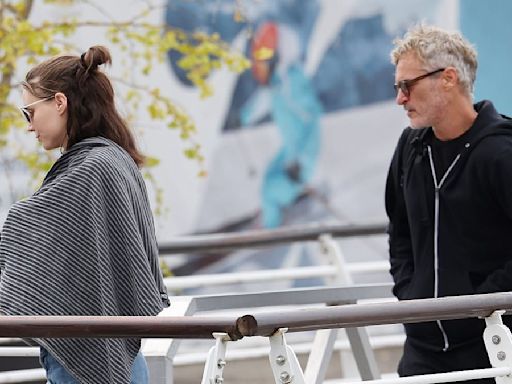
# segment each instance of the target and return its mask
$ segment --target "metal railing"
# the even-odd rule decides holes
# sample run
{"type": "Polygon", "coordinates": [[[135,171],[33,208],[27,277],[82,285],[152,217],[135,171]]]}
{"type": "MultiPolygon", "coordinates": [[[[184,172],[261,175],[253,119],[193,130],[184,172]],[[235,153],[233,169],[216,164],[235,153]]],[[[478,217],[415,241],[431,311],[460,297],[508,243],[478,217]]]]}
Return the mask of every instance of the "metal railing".
{"type": "MultiPolygon", "coordinates": [[[[209,274],[200,274],[188,276],[176,276],[164,279],[167,289],[171,292],[180,292],[186,288],[212,287],[217,285],[242,284],[254,283],[294,281],[302,279],[322,279],[327,286],[354,285],[353,276],[370,272],[388,273],[389,262],[384,260],[347,263],[337,241],[354,237],[384,235],[387,225],[382,223],[360,225],[314,224],[280,228],[273,230],[261,230],[232,234],[223,234],[201,235],[186,238],[178,238],[169,243],[160,245],[160,253],[199,253],[204,256],[210,251],[219,252],[244,248],[263,248],[293,243],[289,249],[290,254],[301,252],[301,242],[310,242],[306,247],[321,256],[323,265],[312,265],[238,272],[209,274]],[[319,247],[313,250],[314,242],[319,247]]],[[[347,330],[347,337],[351,347],[357,368],[353,375],[358,373],[364,378],[373,378],[378,374],[377,362],[371,347],[369,337],[365,329],[347,330]]],[[[151,352],[148,362],[155,370],[167,372],[158,377],[173,376],[172,365],[180,340],[166,342],[149,341],[143,350],[146,355],[151,352]]],[[[317,334],[311,344],[312,352],[323,356],[317,367],[310,370],[315,376],[314,383],[320,383],[325,375],[330,358],[336,345],[338,334],[337,330],[326,330],[317,334]]],[[[394,338],[389,337],[388,342],[399,348],[403,342],[403,334],[397,327],[394,331],[394,338]]],[[[224,298],[224,302],[218,303],[217,309],[223,309],[230,299],[224,298]]],[[[347,365],[345,360],[352,358],[345,353],[341,355],[343,366],[347,365]]],[[[246,350],[238,349],[236,352],[249,358],[246,350]]],[[[259,306],[267,305],[266,299],[259,299],[259,306]]],[[[250,251],[246,250],[243,254],[237,254],[233,257],[243,257],[250,251]]],[[[252,254],[251,260],[263,255],[252,254]]],[[[359,298],[353,295],[352,303],[359,298]]],[[[163,379],[157,383],[165,383],[167,379],[163,379]]],[[[190,315],[194,310],[186,312],[190,315]]]]}
{"type": "MultiPolygon", "coordinates": [[[[352,285],[352,274],[373,271],[383,271],[389,268],[387,261],[346,263],[340,249],[331,236],[343,238],[378,235],[384,235],[386,224],[377,223],[367,225],[312,224],[269,230],[248,231],[243,233],[229,234],[198,235],[187,237],[181,237],[159,246],[160,254],[179,253],[206,253],[246,248],[262,248],[284,244],[308,241],[318,241],[319,251],[327,264],[283,269],[187,276],[177,276],[165,279],[166,285],[170,292],[178,292],[185,288],[251,282],[294,280],[308,278],[321,278],[329,285],[333,284],[352,285]]],[[[186,303],[177,305],[175,297],[171,313],[181,315],[191,315],[200,310],[231,308],[250,307],[266,305],[275,305],[275,300],[283,300],[283,294],[276,292],[254,294],[253,305],[246,305],[253,300],[232,295],[218,295],[192,298],[186,303]],[[216,303],[211,306],[205,303],[216,303]]],[[[150,369],[158,373],[159,383],[172,383],[173,371],[173,361],[181,339],[167,339],[161,340],[156,339],[146,340],[143,351],[147,358],[150,369]]],[[[366,378],[375,376],[376,366],[365,329],[347,331],[361,376],[366,378]]],[[[336,331],[327,331],[328,337],[321,335],[322,344],[315,346],[317,350],[326,351],[323,364],[327,361],[335,345],[336,331]]],[[[25,348],[22,353],[19,348],[2,347],[0,351],[0,355],[5,356],[21,355],[28,356],[38,355],[36,348],[25,348]]],[[[317,294],[309,291],[305,295],[292,290],[283,302],[298,303],[292,296],[318,298],[324,293],[317,294]]],[[[352,290],[350,303],[367,296],[364,292],[364,288],[352,290]]],[[[320,382],[326,368],[319,367],[315,369],[316,382],[320,382]]],[[[387,288],[379,293],[385,292],[388,297],[391,289],[387,288]]],[[[4,383],[1,378],[8,373],[0,373],[0,383],[4,383]]],[[[338,296],[338,301],[343,303],[342,296],[338,296]]],[[[290,248],[295,249],[300,245],[295,244],[290,248]]],[[[395,343],[401,343],[401,339],[396,339],[395,343]]],[[[308,303],[313,302],[307,298],[308,303]]]]}
{"type": "Polygon", "coordinates": [[[237,319],[236,326],[236,332],[242,336],[263,336],[268,337],[275,333],[278,328],[287,328],[288,332],[301,332],[322,329],[342,328],[401,323],[413,323],[429,321],[459,319],[457,318],[487,317],[497,310],[512,310],[512,293],[500,293],[465,296],[445,297],[433,299],[411,300],[396,302],[368,304],[358,304],[309,309],[281,311],[273,313],[266,312],[254,315],[246,315],[237,319]]]}
{"type": "Polygon", "coordinates": [[[0,317],[0,337],[62,337],[137,337],[216,338],[216,345],[211,349],[203,375],[203,384],[223,383],[222,374],[225,364],[225,353],[228,342],[257,335],[270,338],[270,361],[276,383],[306,384],[306,379],[293,351],[286,343],[284,332],[302,332],[310,330],[352,327],[381,324],[404,323],[477,317],[486,317],[487,326],[483,337],[493,368],[427,375],[389,380],[375,380],[374,383],[437,383],[443,380],[454,381],[490,377],[500,377],[503,383],[509,383],[512,372],[512,333],[501,323],[501,314],[512,309],[512,292],[491,294],[416,300],[382,304],[357,304],[334,307],[281,311],[277,313],[253,313],[237,316],[157,317],[26,317],[22,316],[0,317]]]}
{"type": "MultiPolygon", "coordinates": [[[[391,299],[391,284],[370,284],[362,286],[334,287],[317,287],[289,289],[284,291],[275,291],[199,296],[190,298],[182,297],[174,302],[175,306],[164,311],[161,315],[170,316],[178,314],[189,315],[222,309],[227,310],[234,310],[251,308],[272,307],[276,310],[281,310],[283,306],[301,307],[315,305],[341,305],[354,303],[358,300],[381,298],[391,299]]],[[[175,355],[180,343],[180,339],[168,339],[154,340],[150,339],[144,344],[143,352],[146,357],[150,371],[156,373],[157,379],[152,379],[155,384],[167,384],[172,380],[175,355]]],[[[337,330],[324,330],[317,332],[313,345],[309,347],[311,364],[308,360],[307,373],[315,377],[315,380],[309,380],[310,384],[322,382],[336,340],[337,330]],[[318,354],[322,354],[322,360],[317,358],[318,354]]],[[[346,331],[360,375],[364,378],[375,378],[378,372],[368,336],[364,329],[356,328],[350,328],[346,331]]],[[[245,353],[246,358],[251,356],[245,353]]]]}
{"type": "Polygon", "coordinates": [[[167,243],[159,244],[160,255],[166,255],[180,253],[199,253],[199,256],[206,256],[210,252],[228,251],[238,249],[263,248],[286,244],[310,241],[316,241],[319,245],[318,253],[322,254],[325,265],[317,265],[290,267],[283,269],[267,269],[239,272],[207,274],[196,274],[188,276],[174,276],[163,279],[167,289],[172,293],[179,293],[184,289],[220,285],[258,283],[269,281],[297,280],[317,278],[324,279],[327,284],[344,284],[349,285],[353,283],[352,275],[372,272],[383,272],[389,270],[389,262],[385,260],[346,263],[343,254],[333,239],[344,239],[356,237],[382,235],[386,233],[387,225],[382,223],[360,225],[320,224],[312,224],[288,227],[271,230],[257,230],[234,234],[232,233],[199,235],[177,238],[167,243]]]}
{"type": "Polygon", "coordinates": [[[307,241],[316,241],[323,235],[329,234],[334,238],[346,238],[386,234],[387,224],[383,223],[360,224],[345,225],[341,224],[312,223],[308,224],[285,227],[269,230],[254,230],[235,233],[225,233],[185,236],[179,237],[167,242],[161,243],[159,247],[160,254],[192,253],[197,252],[206,253],[230,250],[275,246],[276,245],[307,241]]]}

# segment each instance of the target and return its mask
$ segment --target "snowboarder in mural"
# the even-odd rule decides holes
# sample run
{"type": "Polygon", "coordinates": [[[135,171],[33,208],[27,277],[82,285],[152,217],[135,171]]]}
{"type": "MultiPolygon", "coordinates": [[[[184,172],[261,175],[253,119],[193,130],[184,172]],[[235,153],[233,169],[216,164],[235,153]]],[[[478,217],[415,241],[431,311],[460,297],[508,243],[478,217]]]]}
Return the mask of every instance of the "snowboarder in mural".
{"type": "Polygon", "coordinates": [[[281,147],[266,169],[261,188],[262,208],[262,225],[269,228],[279,226],[282,221],[282,210],[294,202],[304,190],[314,171],[320,145],[320,135],[319,122],[322,112],[322,107],[309,80],[305,74],[301,60],[301,49],[298,35],[293,29],[285,25],[272,22],[264,22],[257,30],[251,42],[251,58],[253,62],[252,73],[254,77],[262,87],[257,90],[241,109],[240,120],[244,126],[257,121],[270,110],[272,118],[276,124],[281,136],[281,147]]]}

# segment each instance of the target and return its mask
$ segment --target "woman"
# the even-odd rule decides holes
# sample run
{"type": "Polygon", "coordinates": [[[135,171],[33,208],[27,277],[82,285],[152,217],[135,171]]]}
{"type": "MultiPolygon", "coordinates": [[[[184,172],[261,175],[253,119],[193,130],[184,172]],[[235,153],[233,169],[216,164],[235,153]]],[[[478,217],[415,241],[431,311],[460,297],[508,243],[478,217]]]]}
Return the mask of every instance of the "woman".
{"type": "MultiPolygon", "coordinates": [[[[33,196],[17,203],[10,210],[2,231],[0,245],[1,288],[0,293],[0,313],[7,315],[63,315],[150,316],[158,314],[169,303],[159,267],[154,225],[144,183],[138,168],[143,162],[143,157],[136,148],[132,134],[116,109],[111,81],[97,66],[111,63],[111,57],[106,47],[94,46],[80,56],[58,56],[36,66],[26,74],[22,95],[25,106],[21,108],[31,130],[47,151],[61,147],[63,154],[47,174],[41,187],[33,196]]],[[[148,381],[146,364],[140,352],[140,339],[34,339],[41,348],[41,362],[46,370],[49,383],[144,383],[148,381]]]]}

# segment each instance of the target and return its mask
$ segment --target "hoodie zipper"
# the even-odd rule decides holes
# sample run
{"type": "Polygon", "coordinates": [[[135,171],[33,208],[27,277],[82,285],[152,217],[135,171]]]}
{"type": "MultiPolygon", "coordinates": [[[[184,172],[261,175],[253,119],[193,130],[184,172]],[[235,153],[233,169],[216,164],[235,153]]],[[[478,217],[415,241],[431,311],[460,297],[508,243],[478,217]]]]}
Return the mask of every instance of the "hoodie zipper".
{"type": "MultiPolygon", "coordinates": [[[[444,174],[438,184],[434,165],[431,147],[427,145],[431,171],[435,189],[434,214],[434,290],[434,298],[438,298],[439,290],[439,251],[438,247],[439,231],[439,191],[449,174],[460,158],[461,154],[458,154],[444,174]]],[[[437,320],[436,322],[442,334],[444,342],[444,346],[443,351],[447,351],[449,347],[449,342],[448,337],[440,320],[437,320]]]]}

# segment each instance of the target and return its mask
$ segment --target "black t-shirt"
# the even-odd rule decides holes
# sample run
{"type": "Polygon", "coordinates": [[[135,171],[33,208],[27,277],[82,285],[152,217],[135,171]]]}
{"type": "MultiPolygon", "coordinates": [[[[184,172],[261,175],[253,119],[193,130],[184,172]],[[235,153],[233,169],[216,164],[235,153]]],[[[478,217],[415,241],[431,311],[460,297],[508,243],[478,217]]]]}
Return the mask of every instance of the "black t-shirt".
{"type": "Polygon", "coordinates": [[[433,133],[430,142],[436,175],[437,183],[439,183],[446,172],[459,153],[461,153],[465,145],[470,142],[470,140],[474,133],[472,129],[468,129],[464,134],[454,139],[445,141],[439,140],[433,133]]]}

